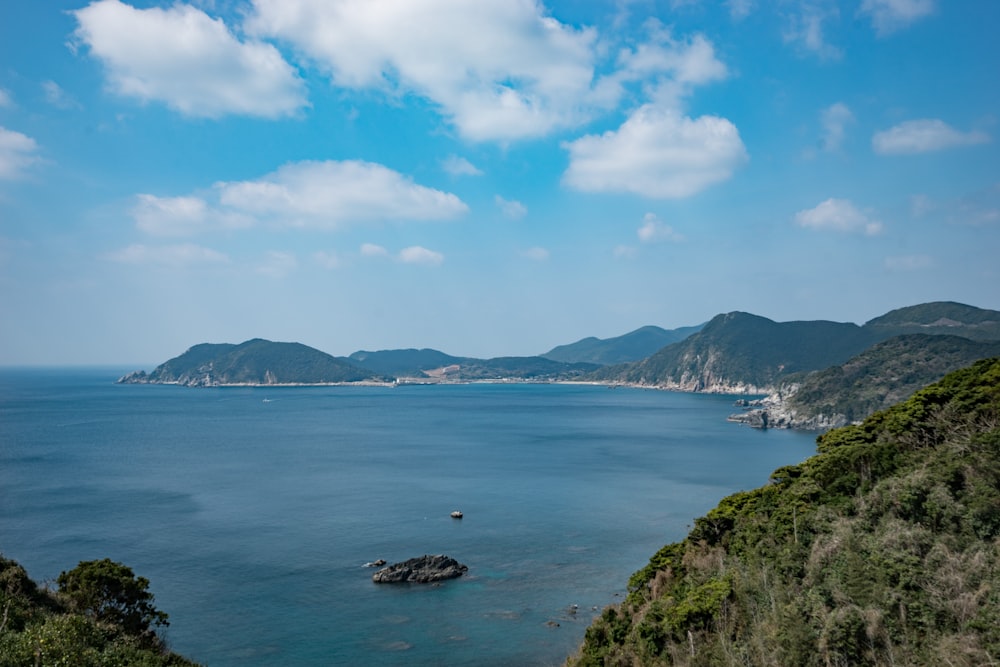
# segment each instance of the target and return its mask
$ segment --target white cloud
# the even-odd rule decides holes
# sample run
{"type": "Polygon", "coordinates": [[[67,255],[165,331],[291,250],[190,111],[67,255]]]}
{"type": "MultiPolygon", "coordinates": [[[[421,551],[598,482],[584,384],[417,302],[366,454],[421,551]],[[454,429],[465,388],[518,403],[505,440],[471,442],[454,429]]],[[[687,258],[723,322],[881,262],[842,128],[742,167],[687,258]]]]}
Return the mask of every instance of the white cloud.
{"type": "Polygon", "coordinates": [[[215,188],[222,206],[259,220],[268,221],[284,226],[330,229],[364,221],[440,220],[454,218],[467,212],[468,206],[455,195],[415,184],[411,179],[382,165],[363,161],[336,161],[314,162],[307,161],[287,164],[258,180],[216,183],[215,188]]]}
{"type": "Polygon", "coordinates": [[[904,122],[887,130],[877,132],[872,139],[872,147],[875,152],[882,155],[905,154],[915,154],[936,151],[956,147],[988,143],[990,139],[989,135],[979,131],[960,132],[939,119],[921,119],[904,122]]]}
{"type": "Polygon", "coordinates": [[[824,22],[839,17],[839,12],[836,6],[825,5],[809,2],[803,2],[798,13],[789,14],[789,23],[783,34],[785,42],[797,45],[800,49],[813,54],[825,60],[836,60],[842,57],[843,53],[839,48],[828,43],[824,34],[824,22]]]}
{"type": "Polygon", "coordinates": [[[448,173],[454,176],[478,176],[483,174],[483,172],[466,159],[456,155],[449,155],[442,163],[443,170],[448,173]]]}
{"type": "Polygon", "coordinates": [[[10,108],[14,106],[13,98],[10,93],[6,89],[0,88],[0,108],[10,108]]]}
{"type": "Polygon", "coordinates": [[[854,121],[854,117],[851,111],[845,104],[838,102],[825,109],[821,113],[821,122],[823,129],[822,145],[824,150],[831,152],[839,151],[842,146],[846,132],[846,125],[854,121]]]}
{"type": "Polygon", "coordinates": [[[714,48],[711,42],[701,34],[696,34],[686,40],[675,40],[672,33],[657,21],[653,20],[646,25],[650,35],[650,41],[638,45],[633,49],[624,49],[618,55],[618,64],[622,67],[620,76],[634,80],[640,80],[648,76],[671,73],[673,78],[680,83],[700,85],[724,79],[729,75],[725,64],[716,58],[714,48]]]}
{"type": "Polygon", "coordinates": [[[523,250],[520,254],[524,258],[536,261],[545,261],[550,257],[550,253],[546,248],[536,246],[523,250]]]}
{"type": "Polygon", "coordinates": [[[678,242],[683,240],[683,236],[664,223],[654,213],[647,213],[644,217],[644,221],[637,231],[637,236],[642,243],[647,244],[662,242],[678,242]]]}
{"type": "Polygon", "coordinates": [[[398,257],[401,262],[410,264],[439,265],[444,261],[444,257],[441,253],[419,246],[413,246],[402,249],[399,253],[398,257]]]}
{"type": "Polygon", "coordinates": [[[570,153],[570,164],[563,177],[563,183],[577,190],[597,192],[629,192],[652,198],[680,198],[693,195],[712,185],[729,179],[735,169],[745,163],[748,157],[736,127],[728,120],[714,116],[702,116],[696,119],[686,117],[673,110],[643,105],[617,130],[598,135],[588,135],[563,145],[570,153]]]}
{"type": "Polygon", "coordinates": [[[514,200],[509,200],[505,199],[499,195],[496,195],[494,200],[496,205],[501,211],[504,216],[513,219],[519,219],[523,217],[527,214],[527,208],[521,202],[514,200]]]}
{"type": "Polygon", "coordinates": [[[328,74],[334,86],[359,90],[377,90],[392,96],[415,94],[431,101],[464,138],[479,141],[504,141],[540,137],[562,128],[575,127],[618,105],[630,84],[640,82],[651,90],[669,90],[673,96],[693,85],[723,77],[727,73],[708,40],[699,35],[687,40],[676,40],[654,20],[647,25],[651,34],[648,42],[619,49],[614,35],[601,36],[595,28],[570,26],[553,18],[539,1],[531,0],[256,0],[244,26],[250,34],[283,40],[328,74]]]}
{"type": "Polygon", "coordinates": [[[264,259],[256,268],[257,273],[273,278],[282,278],[295,270],[298,266],[298,262],[294,253],[283,251],[269,251],[264,259]]]}
{"type": "Polygon", "coordinates": [[[107,259],[122,263],[144,265],[157,265],[169,268],[178,268],[195,265],[214,264],[224,264],[229,262],[228,257],[224,254],[208,248],[189,243],[183,244],[152,247],[140,244],[134,244],[106,255],[107,259]]]}
{"type": "Polygon", "coordinates": [[[581,119],[580,102],[588,96],[593,76],[593,50],[596,34],[592,29],[577,30],[544,14],[541,6],[532,1],[482,0],[472,3],[462,0],[256,0],[244,28],[252,34],[285,40],[327,72],[336,86],[357,89],[379,89],[393,94],[413,92],[434,101],[465,137],[476,140],[521,138],[544,135],[555,127],[576,124],[581,119]]]}
{"type": "Polygon", "coordinates": [[[858,209],[848,200],[831,198],[810,209],[799,211],[795,217],[795,222],[802,227],[822,231],[826,230],[841,232],[860,232],[870,236],[880,233],[883,229],[882,223],[873,219],[858,209]]]}
{"type": "Polygon", "coordinates": [[[388,251],[383,247],[379,245],[370,243],[365,243],[361,245],[360,250],[361,255],[367,257],[383,257],[388,255],[388,251]]]}
{"type": "Polygon", "coordinates": [[[923,255],[910,255],[906,256],[900,256],[886,257],[884,261],[885,267],[892,271],[915,271],[927,269],[933,267],[933,261],[929,256],[923,255]]]}
{"type": "Polygon", "coordinates": [[[160,101],[185,115],[214,118],[229,114],[238,114],[272,118],[289,115],[306,105],[303,82],[274,46],[256,41],[240,42],[224,23],[189,5],[178,3],[168,8],[137,9],[118,0],[99,0],[73,13],[79,24],[74,34],[104,66],[109,88],[117,94],[143,101],[160,101]]]}
{"type": "Polygon", "coordinates": [[[51,80],[45,80],[41,85],[47,102],[56,107],[62,109],[80,109],[81,105],[61,87],[55,82],[51,80]]]}
{"type": "Polygon", "coordinates": [[[908,26],[918,20],[932,14],[935,9],[935,0],[863,0],[858,14],[869,14],[874,28],[879,36],[885,36],[908,26]]]}
{"type": "Polygon", "coordinates": [[[0,180],[13,180],[21,177],[28,168],[40,161],[37,155],[38,147],[34,139],[23,134],[0,126],[0,180]]]}
{"type": "Polygon", "coordinates": [[[187,236],[201,231],[204,227],[209,214],[208,204],[202,199],[197,197],[174,197],[162,198],[147,194],[138,194],[136,205],[131,212],[138,228],[148,234],[156,236],[187,236]]]}

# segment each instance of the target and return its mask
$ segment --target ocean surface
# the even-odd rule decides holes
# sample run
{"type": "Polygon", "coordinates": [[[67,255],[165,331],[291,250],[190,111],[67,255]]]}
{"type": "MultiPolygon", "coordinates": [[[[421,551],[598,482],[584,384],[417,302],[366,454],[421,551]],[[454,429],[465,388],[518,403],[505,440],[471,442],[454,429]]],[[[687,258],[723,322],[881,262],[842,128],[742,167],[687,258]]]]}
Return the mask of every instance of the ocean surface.
{"type": "Polygon", "coordinates": [[[36,581],[50,581],[82,560],[112,557],[150,580],[157,607],[171,615],[165,634],[173,650],[210,667],[282,665],[559,665],[576,650],[591,619],[625,593],[627,578],[664,544],[683,538],[692,522],[729,493],[762,485],[778,466],[802,461],[814,452],[814,434],[785,431],[758,431],[726,422],[734,398],[578,385],[481,384],[401,387],[191,388],[113,384],[126,369],[0,369],[0,552],[21,562],[36,581]],[[437,586],[372,584],[368,560],[399,561],[425,554],[448,554],[470,567],[467,576],[437,586]],[[464,511],[464,520],[450,519],[452,509],[464,511]]]}

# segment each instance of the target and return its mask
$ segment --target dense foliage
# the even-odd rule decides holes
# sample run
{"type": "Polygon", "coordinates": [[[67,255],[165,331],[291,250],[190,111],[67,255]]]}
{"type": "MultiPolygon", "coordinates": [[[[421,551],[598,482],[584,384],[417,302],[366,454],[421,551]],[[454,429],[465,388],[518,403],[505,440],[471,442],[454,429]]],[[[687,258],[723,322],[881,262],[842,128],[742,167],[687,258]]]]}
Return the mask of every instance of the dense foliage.
{"type": "Polygon", "coordinates": [[[728,497],[696,523],[684,541],[663,547],[630,581],[627,601],[607,609],[591,626],[573,665],[796,665],[821,667],[855,665],[941,665],[964,666],[996,664],[1000,652],[1000,358],[990,358],[949,375],[892,408],[874,414],[859,425],[834,430],[818,437],[818,454],[804,462],[774,471],[769,485],[728,497]]]}
{"type": "Polygon", "coordinates": [[[169,651],[153,628],[167,625],[167,615],[155,608],[153,595],[148,591],[148,579],[135,577],[130,568],[109,560],[81,562],[75,569],[59,574],[57,591],[40,589],[17,562],[0,556],[0,667],[11,667],[63,665],[77,667],[195,667],[193,663],[169,651]]]}
{"type": "Polygon", "coordinates": [[[788,400],[788,407],[803,417],[841,415],[846,423],[854,422],[905,399],[921,388],[940,379],[950,372],[966,366],[980,359],[1000,354],[1000,341],[973,341],[962,337],[945,335],[912,334],[892,338],[877,344],[841,365],[812,373],[803,378],[797,390],[788,400]]]}

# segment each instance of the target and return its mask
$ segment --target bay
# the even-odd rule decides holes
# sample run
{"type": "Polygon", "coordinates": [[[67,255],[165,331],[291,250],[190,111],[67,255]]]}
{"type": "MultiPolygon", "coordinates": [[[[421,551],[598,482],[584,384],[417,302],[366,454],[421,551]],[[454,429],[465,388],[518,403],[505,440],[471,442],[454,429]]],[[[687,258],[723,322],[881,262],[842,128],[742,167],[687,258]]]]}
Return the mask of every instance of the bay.
{"type": "Polygon", "coordinates": [[[384,387],[191,388],[113,384],[124,369],[7,369],[0,371],[0,551],[22,563],[37,581],[51,581],[81,560],[111,557],[150,579],[157,606],[171,615],[166,635],[173,649],[206,665],[558,665],[577,648],[587,625],[603,606],[620,600],[628,578],[663,544],[683,538],[693,520],[733,491],[761,486],[776,467],[802,461],[814,452],[814,434],[785,431],[757,431],[726,422],[733,398],[582,385],[479,384],[384,387]],[[374,585],[365,563],[382,557],[390,562],[442,552],[469,566],[468,576],[436,586],[374,585]],[[448,516],[455,509],[465,512],[461,521],[448,516]]]}

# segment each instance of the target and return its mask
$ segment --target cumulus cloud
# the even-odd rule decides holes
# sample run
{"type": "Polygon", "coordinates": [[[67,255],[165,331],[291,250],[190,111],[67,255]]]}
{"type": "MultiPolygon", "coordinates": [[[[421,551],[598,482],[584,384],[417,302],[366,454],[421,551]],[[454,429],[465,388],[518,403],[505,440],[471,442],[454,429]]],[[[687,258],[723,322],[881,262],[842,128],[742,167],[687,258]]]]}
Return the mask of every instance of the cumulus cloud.
{"type": "Polygon", "coordinates": [[[524,258],[536,261],[545,261],[550,257],[550,253],[546,248],[536,246],[523,250],[520,254],[524,258]]]}
{"type": "Polygon", "coordinates": [[[882,155],[915,154],[986,143],[990,141],[990,136],[981,131],[960,132],[939,119],[921,119],[904,122],[887,130],[877,132],[872,139],[872,147],[875,152],[882,155]]]}
{"type": "Polygon", "coordinates": [[[596,33],[590,29],[577,30],[544,14],[541,6],[534,2],[439,0],[256,0],[245,27],[251,34],[285,40],[328,73],[335,86],[357,89],[380,89],[392,94],[412,92],[434,101],[465,137],[478,140],[540,136],[554,128],[579,121],[578,103],[590,93],[596,33]]]}
{"type": "Polygon", "coordinates": [[[831,198],[810,209],[799,211],[795,216],[795,222],[799,225],[806,228],[823,231],[852,232],[860,232],[870,236],[880,233],[883,229],[882,223],[870,217],[858,209],[848,200],[831,198]]]}
{"type": "Polygon", "coordinates": [[[37,155],[38,146],[34,139],[24,134],[0,126],[0,180],[14,180],[23,176],[26,170],[41,160],[37,155]]]}
{"type": "Polygon", "coordinates": [[[846,132],[846,126],[855,120],[853,114],[845,104],[838,102],[825,109],[821,113],[821,122],[823,129],[822,143],[823,149],[829,152],[837,152],[842,146],[846,132]]]}
{"type": "Polygon", "coordinates": [[[174,197],[162,198],[147,194],[138,194],[137,202],[131,213],[137,227],[144,232],[156,236],[187,236],[202,230],[209,215],[208,205],[203,199],[196,197],[174,197]]]}
{"type": "Polygon", "coordinates": [[[188,243],[182,244],[159,246],[150,246],[139,244],[134,244],[106,255],[107,259],[122,263],[144,265],[156,265],[168,268],[178,268],[196,265],[215,265],[228,263],[229,259],[226,255],[217,251],[198,245],[188,243]]]}
{"type": "Polygon", "coordinates": [[[725,68],[715,57],[711,43],[702,36],[676,40],[655,21],[649,23],[649,41],[619,49],[613,35],[601,36],[595,28],[570,26],[550,16],[542,4],[531,0],[346,0],[255,0],[244,27],[250,34],[285,41],[329,76],[334,86],[358,90],[377,90],[391,96],[414,94],[431,101],[464,138],[476,141],[505,141],[544,136],[558,129],[574,127],[618,105],[629,85],[639,82],[650,89],[675,90],[725,76],[725,68]]]}
{"type": "Polygon", "coordinates": [[[748,157],[736,127],[728,120],[714,116],[687,117],[672,109],[665,109],[646,104],[632,114],[619,129],[599,135],[588,135],[562,145],[570,152],[570,164],[563,177],[564,184],[577,190],[593,192],[628,192],[652,198],[681,198],[693,195],[715,184],[729,179],[735,170],[747,161],[748,157]]]}
{"type": "Polygon", "coordinates": [[[412,246],[402,249],[399,253],[398,258],[400,262],[411,264],[434,265],[439,265],[444,261],[444,257],[441,253],[419,246],[412,246]]]}
{"type": "Polygon", "coordinates": [[[259,41],[240,42],[224,23],[189,5],[178,3],[168,8],[138,9],[117,0],[100,0],[72,13],[79,23],[74,35],[104,65],[108,88],[119,95],[136,98],[143,102],[159,101],[188,116],[214,118],[229,114],[237,114],[273,118],[293,114],[306,104],[304,82],[273,46],[259,41]]]}
{"type": "Polygon", "coordinates": [[[645,244],[649,244],[663,242],[678,242],[683,240],[683,236],[664,223],[654,213],[648,213],[644,215],[643,224],[637,229],[637,235],[640,241],[645,244]]]}
{"type": "Polygon", "coordinates": [[[514,200],[508,200],[496,194],[495,199],[495,203],[505,217],[513,219],[518,219],[524,217],[527,213],[527,208],[521,202],[514,200]]]}
{"type": "Polygon", "coordinates": [[[904,256],[898,256],[886,257],[884,261],[885,267],[892,271],[915,271],[927,269],[933,267],[933,261],[929,256],[923,255],[908,255],[904,256]]]}
{"type": "Polygon", "coordinates": [[[442,163],[443,170],[448,173],[454,176],[478,176],[483,174],[483,172],[466,159],[456,155],[449,155],[442,163]]]}
{"type": "Polygon", "coordinates": [[[931,15],[935,9],[935,0],[863,0],[858,14],[869,14],[873,26],[878,36],[885,36],[904,28],[920,19],[931,15]]]}
{"type": "Polygon", "coordinates": [[[307,162],[288,163],[275,171],[255,180],[216,183],[204,196],[159,197],[148,194],[138,194],[131,214],[139,229],[154,236],[187,236],[210,230],[242,228],[261,224],[284,227],[332,230],[363,222],[444,220],[455,218],[469,209],[456,195],[418,185],[407,177],[382,165],[358,161],[307,162]]]}
{"type": "Polygon", "coordinates": [[[700,33],[686,39],[675,39],[672,33],[655,20],[649,20],[646,26],[650,39],[632,48],[621,49],[617,57],[618,70],[607,77],[601,85],[608,87],[629,82],[647,81],[650,94],[658,103],[676,106],[682,97],[690,93],[692,87],[724,79],[728,76],[728,69],[716,56],[713,44],[700,33]]]}
{"type": "Polygon", "coordinates": [[[454,218],[467,212],[468,206],[455,195],[419,185],[403,175],[380,164],[360,161],[306,161],[287,164],[258,180],[218,183],[214,186],[222,206],[255,218],[289,226],[332,229],[348,224],[366,221],[436,220],[454,218]]]}

